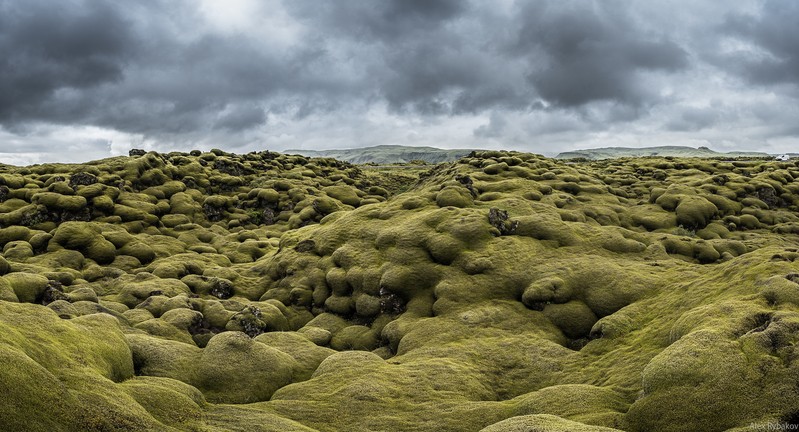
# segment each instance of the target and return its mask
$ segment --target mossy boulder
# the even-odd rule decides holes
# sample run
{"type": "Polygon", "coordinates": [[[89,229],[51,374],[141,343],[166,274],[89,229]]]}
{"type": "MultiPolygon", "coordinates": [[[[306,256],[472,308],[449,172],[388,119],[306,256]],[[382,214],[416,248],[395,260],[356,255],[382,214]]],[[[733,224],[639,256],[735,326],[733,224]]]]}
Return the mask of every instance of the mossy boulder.
{"type": "Polygon", "coordinates": [[[65,248],[80,251],[85,257],[93,260],[99,264],[110,264],[116,257],[116,247],[102,236],[100,228],[94,224],[81,222],[65,222],[58,227],[48,247],[48,250],[56,250],[55,245],[65,248]]]}
{"type": "Polygon", "coordinates": [[[86,207],[88,203],[85,197],[79,196],[62,195],[54,192],[44,192],[33,195],[32,202],[36,204],[41,204],[51,210],[74,212],[78,211],[86,207]]]}
{"type": "Polygon", "coordinates": [[[361,199],[353,188],[345,186],[329,186],[322,189],[327,195],[339,201],[344,204],[355,207],[359,206],[361,199]]]}
{"type": "Polygon", "coordinates": [[[688,428],[698,431],[707,431],[732,428],[750,424],[751,420],[781,412],[786,413],[796,412],[799,407],[793,398],[785,398],[777,395],[792,391],[786,387],[790,385],[784,379],[792,368],[781,365],[758,348],[748,348],[712,330],[701,330],[685,336],[655,357],[645,368],[643,374],[643,397],[634,403],[625,419],[625,429],[637,431],[649,430],[676,431],[688,428]],[[762,367],[752,368],[749,361],[754,361],[762,367]],[[708,383],[700,388],[691,383],[708,383]],[[727,397],[719,399],[718,392],[723,392],[727,397]],[[767,382],[767,385],[752,385],[756,382],[767,382]]]}
{"type": "Polygon", "coordinates": [[[546,317],[562,330],[565,335],[571,339],[587,338],[597,320],[597,318],[593,311],[584,303],[580,301],[573,300],[562,304],[550,304],[544,307],[543,312],[546,317]]]}
{"type": "Polygon", "coordinates": [[[473,202],[473,198],[470,193],[466,188],[455,186],[447,186],[436,194],[436,204],[440,207],[445,207],[450,206],[462,208],[470,206],[473,202]]]}
{"type": "Polygon", "coordinates": [[[210,339],[207,346],[202,351],[197,369],[197,385],[209,401],[220,403],[249,403],[268,400],[276,390],[290,383],[295,370],[298,366],[296,361],[289,355],[279,350],[254,341],[244,333],[231,331],[219,334],[210,339]]]}
{"type": "Polygon", "coordinates": [[[288,321],[279,308],[272,304],[265,302],[261,302],[256,305],[249,305],[239,312],[233,315],[225,326],[226,330],[243,332],[251,337],[254,337],[262,333],[270,331],[287,331],[290,327],[288,321]]]}
{"type": "Polygon", "coordinates": [[[34,251],[32,245],[26,241],[12,241],[5,244],[2,251],[3,252],[3,256],[13,261],[23,261],[34,256],[34,251]]]}
{"type": "Polygon", "coordinates": [[[718,210],[714,204],[703,197],[691,196],[682,199],[675,209],[676,218],[677,224],[690,229],[701,229],[708,225],[712,218],[717,214],[718,210]]]}
{"type": "Polygon", "coordinates": [[[322,361],[336,352],[332,349],[319,346],[306,337],[295,332],[269,332],[257,336],[254,341],[279,350],[289,355],[298,363],[293,378],[294,382],[303,381],[309,379],[322,361]]]}
{"type": "Polygon", "coordinates": [[[44,276],[37,274],[22,272],[16,272],[7,274],[1,278],[13,291],[19,301],[25,303],[36,303],[44,293],[48,286],[49,280],[44,276]]]}
{"type": "Polygon", "coordinates": [[[133,399],[158,421],[162,424],[168,424],[190,429],[198,427],[204,421],[207,404],[202,393],[193,386],[173,379],[147,376],[139,376],[125,382],[121,386],[121,390],[133,399]]]}

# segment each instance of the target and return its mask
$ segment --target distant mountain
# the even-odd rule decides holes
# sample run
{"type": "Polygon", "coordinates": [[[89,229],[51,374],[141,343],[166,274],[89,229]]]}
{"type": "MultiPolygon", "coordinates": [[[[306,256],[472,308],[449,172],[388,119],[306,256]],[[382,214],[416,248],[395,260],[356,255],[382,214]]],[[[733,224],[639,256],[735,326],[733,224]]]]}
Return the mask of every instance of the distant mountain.
{"type": "Polygon", "coordinates": [[[769,154],[761,152],[718,152],[705,147],[694,148],[685,146],[660,146],[656,147],[633,148],[621,147],[611,147],[570,151],[561,153],[555,157],[559,159],[566,159],[583,158],[591,160],[596,160],[626,157],[635,157],[658,156],[665,157],[669,156],[674,157],[702,157],[707,158],[730,157],[769,157],[769,154]]]}
{"type": "Polygon", "coordinates": [[[470,149],[442,149],[431,147],[418,147],[394,145],[380,145],[376,146],[350,149],[321,150],[321,151],[297,149],[286,150],[282,153],[295,154],[311,157],[329,157],[357,164],[364,164],[368,163],[381,164],[406,163],[416,160],[420,160],[430,163],[437,163],[454,161],[474,151],[470,149]]]}

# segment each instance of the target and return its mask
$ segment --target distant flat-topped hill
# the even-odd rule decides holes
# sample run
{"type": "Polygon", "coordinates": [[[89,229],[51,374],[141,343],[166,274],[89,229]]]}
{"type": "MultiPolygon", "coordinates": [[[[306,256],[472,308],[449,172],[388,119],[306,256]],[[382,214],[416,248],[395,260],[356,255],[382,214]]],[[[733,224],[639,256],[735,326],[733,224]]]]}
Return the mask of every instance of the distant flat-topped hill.
{"type": "Polygon", "coordinates": [[[320,151],[297,149],[286,150],[285,153],[298,154],[309,157],[329,157],[356,164],[364,164],[368,163],[381,164],[406,163],[416,160],[420,160],[430,163],[437,163],[454,161],[470,153],[472,149],[442,149],[431,147],[418,147],[394,145],[381,145],[377,146],[350,149],[337,149],[320,151]]]}
{"type": "Polygon", "coordinates": [[[694,148],[685,146],[659,146],[657,147],[631,148],[623,147],[612,147],[578,150],[560,153],[555,157],[559,159],[566,159],[583,158],[591,160],[597,160],[618,158],[625,157],[644,157],[648,156],[671,157],[700,157],[707,158],[730,157],[769,157],[769,154],[761,152],[718,152],[705,147],[694,148]]]}

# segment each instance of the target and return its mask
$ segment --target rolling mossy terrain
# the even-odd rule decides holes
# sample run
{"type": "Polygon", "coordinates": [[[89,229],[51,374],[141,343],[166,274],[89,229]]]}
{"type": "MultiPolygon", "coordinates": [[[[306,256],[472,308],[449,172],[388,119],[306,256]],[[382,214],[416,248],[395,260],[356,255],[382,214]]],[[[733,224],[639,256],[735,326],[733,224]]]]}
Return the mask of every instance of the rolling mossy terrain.
{"type": "Polygon", "coordinates": [[[0,429],[45,431],[122,430],[259,431],[745,431],[769,424],[795,424],[799,419],[799,167],[795,162],[654,158],[568,163],[531,154],[475,151],[455,162],[425,168],[417,178],[384,171],[368,172],[346,162],[265,152],[235,155],[216,150],[205,153],[143,153],[80,165],[0,166],[0,429]]]}

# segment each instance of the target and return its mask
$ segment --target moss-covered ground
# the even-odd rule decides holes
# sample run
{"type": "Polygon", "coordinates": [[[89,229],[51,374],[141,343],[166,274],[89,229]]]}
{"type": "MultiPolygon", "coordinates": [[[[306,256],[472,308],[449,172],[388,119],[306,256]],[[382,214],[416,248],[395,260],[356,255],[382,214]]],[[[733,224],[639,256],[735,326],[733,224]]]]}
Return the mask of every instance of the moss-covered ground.
{"type": "Polygon", "coordinates": [[[216,150],[205,153],[142,153],[80,165],[0,166],[0,430],[66,431],[149,430],[229,431],[740,431],[799,422],[799,164],[793,162],[652,158],[573,163],[513,152],[476,152],[453,163],[406,168],[365,168],[334,160],[264,152],[236,155],[216,150]]]}

